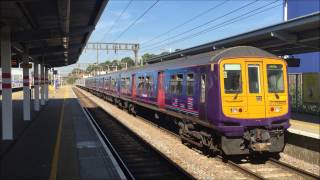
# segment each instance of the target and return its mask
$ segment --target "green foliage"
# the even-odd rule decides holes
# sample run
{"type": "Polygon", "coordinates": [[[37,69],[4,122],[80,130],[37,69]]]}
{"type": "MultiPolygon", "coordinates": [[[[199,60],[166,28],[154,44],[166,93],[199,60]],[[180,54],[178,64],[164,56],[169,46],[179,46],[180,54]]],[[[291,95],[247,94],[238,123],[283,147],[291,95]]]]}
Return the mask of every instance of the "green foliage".
{"type": "Polygon", "coordinates": [[[86,73],[88,73],[88,74],[93,72],[97,70],[98,70],[98,65],[94,64],[90,65],[86,68],[86,73]]]}
{"type": "Polygon", "coordinates": [[[123,64],[127,63],[127,66],[128,68],[134,66],[135,64],[133,59],[129,57],[124,57],[126,58],[122,58],[120,62],[121,62],[121,67],[123,68],[126,66],[123,64]]]}
{"type": "Polygon", "coordinates": [[[145,65],[147,61],[152,58],[156,56],[157,55],[147,53],[145,54],[141,57],[144,63],[145,65]]]}
{"type": "Polygon", "coordinates": [[[69,76],[67,79],[67,83],[70,84],[74,84],[77,79],[80,79],[78,77],[74,76],[69,76]]]}
{"type": "Polygon", "coordinates": [[[73,74],[77,74],[84,73],[84,70],[83,70],[79,68],[74,68],[71,73],[73,74]]]}

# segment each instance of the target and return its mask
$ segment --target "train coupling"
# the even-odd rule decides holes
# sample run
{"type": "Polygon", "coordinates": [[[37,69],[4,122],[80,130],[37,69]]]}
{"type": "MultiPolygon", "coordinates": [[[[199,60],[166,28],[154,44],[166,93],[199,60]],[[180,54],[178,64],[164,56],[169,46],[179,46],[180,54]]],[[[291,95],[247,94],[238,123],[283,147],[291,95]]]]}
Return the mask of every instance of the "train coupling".
{"type": "Polygon", "coordinates": [[[269,151],[270,149],[271,143],[253,143],[255,144],[251,144],[251,149],[254,151],[258,151],[260,152],[265,151],[269,151]]]}
{"type": "Polygon", "coordinates": [[[270,150],[270,146],[272,145],[270,141],[270,135],[268,130],[264,129],[261,129],[257,128],[249,131],[248,134],[244,135],[246,136],[245,139],[247,139],[249,142],[249,146],[251,150],[260,152],[264,151],[268,151],[270,150]]]}

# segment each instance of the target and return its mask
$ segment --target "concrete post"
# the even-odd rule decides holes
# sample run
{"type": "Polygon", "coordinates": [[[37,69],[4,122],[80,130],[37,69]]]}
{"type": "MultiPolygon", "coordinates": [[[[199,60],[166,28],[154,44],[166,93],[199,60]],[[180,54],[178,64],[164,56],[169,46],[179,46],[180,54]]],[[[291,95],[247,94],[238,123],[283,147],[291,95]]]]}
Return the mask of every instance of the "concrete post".
{"type": "Polygon", "coordinates": [[[1,56],[2,77],[2,139],[5,140],[13,140],[13,129],[12,98],[11,76],[11,42],[10,35],[11,37],[10,28],[6,26],[1,28],[0,36],[1,46],[0,48],[1,50],[0,58],[1,56]]]}
{"type": "Polygon", "coordinates": [[[39,111],[40,109],[39,94],[39,65],[40,64],[36,63],[34,65],[34,99],[35,97],[34,102],[34,107],[35,111],[39,111]]]}
{"type": "Polygon", "coordinates": [[[29,62],[28,56],[26,55],[24,55],[23,58],[23,63],[25,66],[23,68],[23,117],[25,121],[31,120],[30,115],[30,95],[29,78],[29,67],[28,69],[27,65],[29,62]]]}
{"type": "Polygon", "coordinates": [[[42,63],[40,66],[40,77],[41,91],[41,105],[45,105],[45,101],[44,92],[45,92],[44,87],[44,66],[42,63]]]}
{"type": "MultiPolygon", "coordinates": [[[[138,50],[134,50],[134,56],[135,66],[138,66],[138,62],[139,64],[138,59],[138,50]]],[[[143,63],[141,61],[140,63],[141,67],[143,63]]]]}
{"type": "Polygon", "coordinates": [[[47,96],[49,95],[48,92],[48,82],[49,84],[48,76],[48,72],[49,70],[46,66],[45,68],[45,89],[44,87],[45,91],[45,101],[47,102],[49,97],[47,96]]]}

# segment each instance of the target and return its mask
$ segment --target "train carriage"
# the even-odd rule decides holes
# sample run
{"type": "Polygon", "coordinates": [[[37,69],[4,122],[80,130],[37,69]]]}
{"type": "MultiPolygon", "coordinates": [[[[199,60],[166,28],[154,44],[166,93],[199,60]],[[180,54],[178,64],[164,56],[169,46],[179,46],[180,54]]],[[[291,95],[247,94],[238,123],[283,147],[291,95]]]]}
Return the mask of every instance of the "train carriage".
{"type": "Polygon", "coordinates": [[[284,147],[284,134],[289,125],[288,119],[290,110],[288,102],[287,67],[285,61],[267,52],[254,47],[241,46],[188,56],[182,56],[176,59],[148,65],[140,68],[116,72],[106,75],[110,77],[113,91],[102,91],[108,88],[99,80],[100,86],[96,84],[100,89],[93,87],[90,82],[101,77],[94,77],[86,80],[86,87],[98,91],[129,110],[136,105],[144,106],[158,112],[172,116],[178,123],[182,140],[200,146],[206,146],[212,150],[221,150],[228,155],[249,154],[255,152],[268,152],[274,153],[281,152],[284,147]]]}
{"type": "MultiPolygon", "coordinates": [[[[22,70],[23,69],[13,68],[11,72],[11,86],[13,90],[18,90],[23,88],[23,74],[22,70]]],[[[2,91],[2,72],[1,74],[2,71],[0,67],[0,91],[2,91]]],[[[29,81],[32,86],[32,81],[33,83],[31,76],[29,80],[29,81]]]]}

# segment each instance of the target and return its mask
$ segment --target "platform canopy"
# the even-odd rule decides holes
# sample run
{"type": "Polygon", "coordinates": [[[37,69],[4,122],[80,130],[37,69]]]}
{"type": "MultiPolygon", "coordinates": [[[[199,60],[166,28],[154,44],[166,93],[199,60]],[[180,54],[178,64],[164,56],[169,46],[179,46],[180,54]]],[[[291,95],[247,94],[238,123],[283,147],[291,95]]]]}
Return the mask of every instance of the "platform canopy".
{"type": "Polygon", "coordinates": [[[43,60],[46,65],[50,67],[58,67],[76,63],[82,51],[97,23],[103,11],[107,4],[108,0],[0,0],[0,12],[1,16],[0,23],[0,28],[4,26],[9,26],[11,30],[11,35],[12,51],[14,56],[18,56],[22,53],[28,51],[28,53],[33,60],[41,62],[43,60]]]}
{"type": "Polygon", "coordinates": [[[174,59],[179,57],[202,53],[212,51],[218,49],[226,48],[236,46],[240,46],[244,45],[257,47],[279,56],[289,55],[302,53],[313,52],[320,52],[320,13],[319,12],[294,19],[281,23],[245,33],[208,43],[194,47],[186,49],[162,56],[155,57],[147,61],[148,63],[152,63],[174,59]]]}

